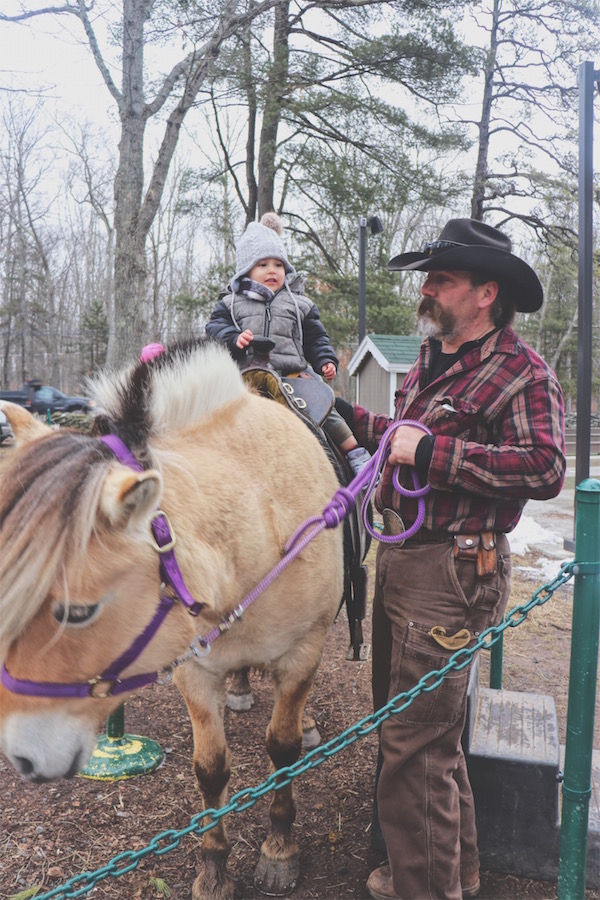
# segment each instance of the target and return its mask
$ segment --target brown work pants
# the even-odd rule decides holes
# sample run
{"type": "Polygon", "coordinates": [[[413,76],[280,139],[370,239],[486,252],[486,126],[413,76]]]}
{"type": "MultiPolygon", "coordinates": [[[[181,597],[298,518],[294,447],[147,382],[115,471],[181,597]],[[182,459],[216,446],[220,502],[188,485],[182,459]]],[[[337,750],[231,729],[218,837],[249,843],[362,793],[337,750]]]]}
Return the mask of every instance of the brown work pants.
{"type": "MultiPolygon", "coordinates": [[[[451,671],[437,689],[421,693],[407,708],[383,722],[380,739],[383,762],[377,794],[379,820],[386,845],[396,896],[405,900],[459,900],[461,896],[460,872],[469,877],[479,870],[474,804],[461,743],[470,665],[459,671],[451,671]]],[[[373,613],[373,695],[375,709],[413,687],[428,672],[443,668],[456,650],[447,650],[428,635],[433,626],[442,626],[449,637],[468,628],[474,644],[480,632],[502,620],[510,590],[510,552],[507,537],[498,535],[498,573],[482,579],[477,576],[475,562],[455,559],[452,541],[435,544],[379,545],[373,613]]]]}

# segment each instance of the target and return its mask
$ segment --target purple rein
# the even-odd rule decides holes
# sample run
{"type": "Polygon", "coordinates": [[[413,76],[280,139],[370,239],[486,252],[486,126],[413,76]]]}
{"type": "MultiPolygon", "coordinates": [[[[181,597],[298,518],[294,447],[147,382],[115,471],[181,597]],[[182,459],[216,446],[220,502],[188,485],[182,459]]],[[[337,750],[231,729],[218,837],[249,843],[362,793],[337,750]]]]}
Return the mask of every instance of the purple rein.
{"type": "MultiPolygon", "coordinates": [[[[294,533],[285,545],[282,559],[220,623],[202,636],[196,636],[185,653],[159,672],[145,673],[121,678],[121,673],[135,661],[153,638],[168,613],[178,600],[196,617],[205,605],[194,600],[186,586],[174,553],[175,540],[167,515],[157,509],[151,520],[154,547],[160,556],[161,589],[159,602],[152,619],[126,650],[100,674],[84,682],[62,683],[32,681],[14,678],[3,663],[0,675],[0,681],[11,692],[25,695],[61,698],[109,697],[137,689],[151,683],[165,683],[169,681],[175,668],[194,656],[199,657],[207,655],[213,642],[241,618],[243,613],[313,539],[324,529],[337,527],[355,507],[358,494],[365,488],[361,509],[361,519],[367,531],[378,540],[386,542],[401,542],[415,534],[422,525],[425,514],[425,496],[430,486],[421,487],[416,471],[411,471],[415,490],[408,490],[399,483],[397,466],[393,473],[393,485],[402,495],[417,498],[417,519],[406,531],[398,535],[384,536],[372,529],[368,516],[368,505],[388,456],[391,437],[397,428],[404,426],[418,427],[426,434],[432,433],[419,421],[402,420],[391,425],[384,434],[376,454],[347,487],[340,488],[320,515],[309,518],[294,533]]],[[[138,472],[144,471],[142,466],[124,442],[114,434],[99,438],[113,453],[121,463],[138,472]]]]}
{"type": "MultiPolygon", "coordinates": [[[[389,445],[393,434],[399,427],[410,426],[418,428],[426,434],[431,434],[429,428],[419,421],[401,420],[391,424],[384,433],[376,453],[363,469],[347,487],[340,488],[320,516],[314,516],[299,527],[288,541],[284,549],[286,553],[290,551],[310,527],[314,525],[309,540],[325,528],[337,527],[341,522],[355,507],[357,498],[361,490],[365,489],[360,511],[362,523],[371,536],[382,542],[391,543],[399,543],[413,536],[421,527],[425,517],[425,503],[424,498],[430,489],[428,485],[421,487],[416,470],[412,468],[414,491],[401,486],[398,476],[398,467],[394,468],[392,479],[394,487],[401,495],[417,499],[417,519],[406,531],[396,535],[383,535],[371,526],[368,512],[369,502],[379,481],[379,477],[389,453],[389,445]]],[[[303,540],[302,547],[309,541],[303,540]]]]}

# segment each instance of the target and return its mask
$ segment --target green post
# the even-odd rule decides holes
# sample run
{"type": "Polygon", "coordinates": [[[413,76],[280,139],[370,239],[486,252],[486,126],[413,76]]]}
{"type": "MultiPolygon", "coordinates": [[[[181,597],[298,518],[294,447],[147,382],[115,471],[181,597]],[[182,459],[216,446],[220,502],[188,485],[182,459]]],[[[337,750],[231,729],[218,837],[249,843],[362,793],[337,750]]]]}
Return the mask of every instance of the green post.
{"type": "Polygon", "coordinates": [[[502,689],[503,665],[503,647],[504,633],[501,633],[498,640],[494,641],[490,649],[490,661],[489,684],[491,689],[502,689]]]}
{"type": "Polygon", "coordinates": [[[124,708],[122,704],[107,720],[105,735],[99,736],[93,753],[85,768],[78,773],[82,777],[94,780],[111,781],[126,779],[154,771],[163,761],[164,755],[160,745],[151,739],[135,735],[126,734],[124,728],[124,708]]]}
{"type": "Polygon", "coordinates": [[[566,736],[564,781],[562,788],[562,808],[558,886],[558,897],[562,900],[581,900],[585,895],[588,820],[590,799],[594,720],[600,622],[600,481],[586,478],[576,489],[576,526],[572,636],[566,736]]]}

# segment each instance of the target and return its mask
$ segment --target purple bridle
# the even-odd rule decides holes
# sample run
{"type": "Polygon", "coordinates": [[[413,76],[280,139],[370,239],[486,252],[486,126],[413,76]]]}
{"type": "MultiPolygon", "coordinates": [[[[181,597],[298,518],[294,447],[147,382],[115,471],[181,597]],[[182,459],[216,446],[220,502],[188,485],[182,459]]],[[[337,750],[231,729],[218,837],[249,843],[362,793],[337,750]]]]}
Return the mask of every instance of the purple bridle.
{"type": "MultiPolygon", "coordinates": [[[[126,650],[100,674],[84,682],[62,683],[32,681],[14,678],[3,664],[0,676],[1,683],[12,692],[26,695],[62,698],[84,698],[90,696],[98,698],[113,696],[142,687],[158,680],[158,672],[147,673],[121,678],[121,673],[136,660],[155,635],[168,613],[180,601],[192,616],[197,616],[205,605],[195,601],[186,586],[174,553],[175,540],[168,517],[161,509],[155,511],[150,523],[154,540],[153,544],[160,557],[161,591],[159,602],[152,619],[126,650]],[[98,685],[106,687],[98,689],[98,685]]],[[[113,453],[121,463],[138,472],[144,471],[142,466],[124,442],[114,434],[99,438],[113,453]]]]}
{"type": "MultiPolygon", "coordinates": [[[[322,529],[337,527],[356,505],[357,496],[365,488],[361,511],[362,521],[371,535],[384,542],[400,542],[412,537],[421,526],[425,515],[424,497],[430,486],[421,487],[416,473],[413,469],[414,492],[404,488],[399,482],[396,468],[393,475],[394,486],[402,495],[416,497],[418,504],[417,520],[404,533],[391,536],[381,535],[372,528],[368,515],[368,505],[389,451],[389,442],[394,431],[402,425],[415,426],[430,435],[429,429],[418,421],[403,420],[390,425],[384,435],[377,452],[358,476],[346,487],[338,490],[321,515],[309,518],[294,533],[285,546],[283,557],[240,603],[206,634],[194,638],[186,652],[161,670],[121,678],[121,673],[135,661],[150,642],[168,614],[179,600],[192,616],[197,616],[206,605],[196,601],[188,591],[174,553],[175,539],[168,518],[162,510],[156,510],[151,521],[154,547],[160,556],[161,591],[159,602],[152,619],[126,650],[100,674],[84,682],[41,682],[14,678],[3,663],[0,673],[0,682],[11,692],[23,695],[59,698],[105,698],[136,690],[152,683],[164,684],[171,680],[174,669],[190,658],[207,656],[213,642],[241,618],[243,613],[322,529]]],[[[119,461],[135,471],[142,472],[143,468],[126,444],[118,436],[110,434],[99,438],[113,453],[119,461]]]]}

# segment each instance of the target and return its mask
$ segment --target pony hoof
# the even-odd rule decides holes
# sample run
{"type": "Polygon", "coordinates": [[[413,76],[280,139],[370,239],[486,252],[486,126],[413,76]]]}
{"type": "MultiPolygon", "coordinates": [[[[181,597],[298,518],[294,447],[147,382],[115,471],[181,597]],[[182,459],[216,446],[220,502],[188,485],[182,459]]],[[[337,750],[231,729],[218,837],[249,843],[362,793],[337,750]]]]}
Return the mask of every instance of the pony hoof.
{"type": "Polygon", "coordinates": [[[200,875],[194,882],[192,889],[192,900],[233,900],[234,896],[234,884],[233,880],[228,878],[224,881],[218,884],[213,883],[208,885],[200,875]]]}
{"type": "Polygon", "coordinates": [[[228,692],[226,696],[226,706],[233,711],[247,711],[251,709],[254,703],[254,699],[251,693],[240,694],[228,692]]]}
{"type": "Polygon", "coordinates": [[[192,900],[233,900],[235,883],[224,868],[225,858],[220,862],[219,855],[215,854],[214,858],[208,853],[206,858],[202,860],[199,869],[199,873],[193,884],[192,891],[192,900]]]}
{"type": "Polygon", "coordinates": [[[255,888],[261,893],[268,896],[285,896],[291,893],[296,886],[299,876],[299,862],[298,855],[283,859],[271,859],[261,853],[254,877],[255,888]]]}
{"type": "Polygon", "coordinates": [[[314,719],[307,717],[303,723],[302,736],[302,748],[305,752],[313,749],[320,745],[321,741],[321,738],[314,719]]]}

